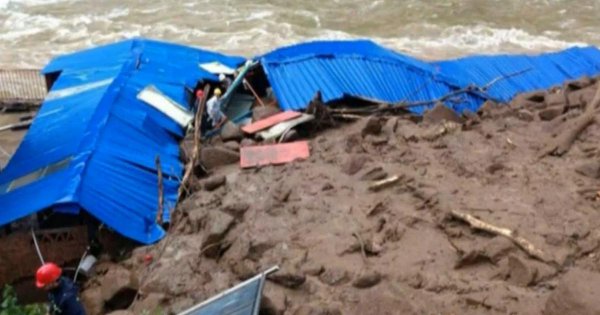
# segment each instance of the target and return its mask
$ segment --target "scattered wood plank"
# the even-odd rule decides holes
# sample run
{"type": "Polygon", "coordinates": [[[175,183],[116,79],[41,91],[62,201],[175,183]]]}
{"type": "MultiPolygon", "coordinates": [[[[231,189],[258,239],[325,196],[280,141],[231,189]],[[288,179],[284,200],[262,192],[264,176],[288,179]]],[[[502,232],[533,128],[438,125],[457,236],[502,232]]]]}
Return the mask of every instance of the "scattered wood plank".
{"type": "Polygon", "coordinates": [[[276,125],[283,122],[300,117],[302,114],[298,112],[292,111],[285,111],[255,122],[245,126],[241,128],[245,133],[252,134],[256,133],[260,131],[276,125]]]}
{"type": "Polygon", "coordinates": [[[307,159],[310,155],[308,141],[299,141],[297,142],[286,143],[280,144],[242,147],[240,151],[240,166],[243,168],[248,168],[267,165],[285,164],[300,159],[307,159]]]}
{"type": "Polygon", "coordinates": [[[472,228],[488,232],[495,235],[499,235],[508,238],[523,250],[530,256],[543,262],[548,263],[554,262],[546,256],[546,254],[536,247],[528,240],[520,236],[518,236],[516,232],[510,229],[499,227],[476,218],[472,215],[457,211],[451,211],[451,216],[469,224],[472,228]]]}
{"type": "Polygon", "coordinates": [[[379,191],[385,188],[389,187],[393,185],[399,181],[401,177],[397,175],[395,176],[389,177],[385,179],[378,181],[375,182],[369,186],[369,190],[374,191],[379,191]]]}

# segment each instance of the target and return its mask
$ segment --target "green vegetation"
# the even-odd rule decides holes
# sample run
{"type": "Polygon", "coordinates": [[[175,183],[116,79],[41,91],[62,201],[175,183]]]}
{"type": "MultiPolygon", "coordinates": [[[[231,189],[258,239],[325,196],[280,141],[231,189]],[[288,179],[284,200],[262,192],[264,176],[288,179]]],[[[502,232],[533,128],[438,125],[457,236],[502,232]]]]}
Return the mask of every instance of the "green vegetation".
{"type": "Polygon", "coordinates": [[[46,309],[43,305],[39,304],[25,305],[19,305],[16,296],[14,289],[10,286],[6,285],[2,291],[2,297],[0,307],[0,315],[42,315],[46,314],[46,309]]]}

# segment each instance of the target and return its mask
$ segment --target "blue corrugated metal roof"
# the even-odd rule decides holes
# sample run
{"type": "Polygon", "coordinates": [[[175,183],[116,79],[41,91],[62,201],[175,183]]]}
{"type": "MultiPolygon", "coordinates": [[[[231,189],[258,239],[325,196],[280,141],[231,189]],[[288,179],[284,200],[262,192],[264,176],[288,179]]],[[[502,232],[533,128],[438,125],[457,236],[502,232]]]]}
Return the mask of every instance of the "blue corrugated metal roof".
{"type": "Polygon", "coordinates": [[[462,86],[474,85],[484,86],[497,78],[506,77],[491,86],[487,93],[494,98],[506,102],[510,101],[513,97],[520,93],[549,88],[571,79],[576,79],[586,75],[593,76],[600,74],[600,50],[595,47],[575,47],[561,51],[536,55],[506,55],[472,56],[453,60],[449,60],[432,63],[444,76],[451,77],[462,86]],[[513,76],[510,75],[520,73],[513,76]]]}
{"type": "Polygon", "coordinates": [[[140,90],[151,84],[180,104],[185,105],[185,87],[193,87],[199,79],[217,80],[216,76],[200,69],[197,63],[217,61],[233,68],[244,62],[244,58],[227,56],[194,48],[144,39],[135,39],[92,49],[57,58],[44,68],[43,73],[62,71],[17,151],[0,175],[0,225],[47,208],[82,208],[123,235],[144,243],[153,243],[164,236],[164,231],[156,222],[158,193],[155,157],[159,154],[164,175],[164,221],[169,221],[169,210],[175,205],[182,167],[179,157],[178,142],[184,134],[182,128],[164,114],[135,98],[140,90]]]}
{"type": "MultiPolygon", "coordinates": [[[[437,73],[434,67],[422,61],[397,53],[366,40],[356,41],[320,41],[304,43],[278,49],[259,57],[262,66],[277,98],[280,106],[284,110],[300,110],[305,108],[316,93],[320,91],[325,102],[337,100],[349,96],[391,103],[429,101],[450,93],[458,84],[451,79],[437,73]]],[[[451,105],[455,110],[476,109],[480,99],[473,96],[451,105]]],[[[410,108],[417,113],[421,113],[428,107],[421,106],[410,108]]]]}

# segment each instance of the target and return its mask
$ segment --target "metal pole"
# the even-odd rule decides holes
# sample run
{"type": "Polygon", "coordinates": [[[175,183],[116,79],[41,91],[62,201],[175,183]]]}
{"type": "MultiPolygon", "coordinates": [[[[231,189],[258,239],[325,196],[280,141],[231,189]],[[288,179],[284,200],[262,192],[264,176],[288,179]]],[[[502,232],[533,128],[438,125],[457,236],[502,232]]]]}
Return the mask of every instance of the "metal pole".
{"type": "Polygon", "coordinates": [[[36,236],[34,232],[33,228],[31,228],[31,232],[35,247],[37,253],[39,258],[42,265],[46,263],[45,262],[41,253],[37,240],[36,236]]]}

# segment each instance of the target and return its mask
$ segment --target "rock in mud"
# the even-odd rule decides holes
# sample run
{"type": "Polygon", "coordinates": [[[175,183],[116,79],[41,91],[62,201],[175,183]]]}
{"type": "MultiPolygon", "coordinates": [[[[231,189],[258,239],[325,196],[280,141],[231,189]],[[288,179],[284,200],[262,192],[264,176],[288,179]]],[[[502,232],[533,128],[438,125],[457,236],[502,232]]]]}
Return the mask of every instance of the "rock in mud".
{"type": "Polygon", "coordinates": [[[573,269],[566,273],[561,280],[558,286],[549,297],[545,306],[544,315],[595,315],[600,314],[600,299],[598,299],[598,292],[600,292],[600,274],[580,269],[573,269]]]}
{"type": "Polygon", "coordinates": [[[240,144],[238,142],[234,141],[228,141],[223,144],[223,146],[226,148],[233,151],[239,151],[240,147],[240,144]]]}
{"type": "Polygon", "coordinates": [[[209,229],[204,239],[202,246],[202,251],[206,257],[211,258],[216,258],[220,255],[221,247],[221,243],[233,225],[235,221],[233,217],[226,213],[219,211],[211,211],[208,226],[209,229]]]}
{"type": "Polygon", "coordinates": [[[575,168],[575,170],[578,174],[591,178],[596,179],[600,178],[600,161],[591,161],[593,162],[588,162],[580,165],[575,168]]]}
{"type": "Polygon", "coordinates": [[[244,281],[253,277],[256,273],[256,267],[254,263],[249,260],[245,259],[243,260],[237,260],[232,262],[230,266],[231,270],[237,277],[240,281],[244,281]]]}
{"type": "Polygon", "coordinates": [[[322,305],[303,305],[294,311],[293,315],[342,315],[341,311],[339,309],[322,305]]]}
{"type": "Polygon", "coordinates": [[[565,97],[563,92],[554,92],[556,93],[551,93],[547,95],[545,100],[548,107],[558,107],[562,108],[566,105],[565,101],[565,97]]]}
{"type": "Polygon", "coordinates": [[[515,97],[511,102],[511,106],[515,108],[521,109],[528,108],[538,108],[542,107],[546,105],[545,100],[548,91],[535,91],[528,93],[521,94],[515,97]]]}
{"type": "Polygon", "coordinates": [[[104,300],[102,296],[102,292],[100,287],[93,287],[86,290],[82,292],[81,297],[81,301],[88,315],[101,315],[103,312],[104,304],[104,300]]]}
{"type": "Polygon", "coordinates": [[[240,157],[239,153],[236,152],[223,147],[206,147],[201,149],[200,158],[200,163],[206,167],[210,169],[225,165],[233,164],[239,162],[240,157]]]}
{"type": "Polygon", "coordinates": [[[437,103],[432,109],[427,111],[423,116],[423,122],[429,124],[437,124],[446,121],[454,122],[460,124],[461,124],[465,121],[451,109],[441,103],[437,103]]]}
{"type": "Polygon", "coordinates": [[[477,110],[478,114],[485,118],[488,117],[492,117],[494,112],[500,109],[501,105],[493,101],[488,100],[477,110]]]}
{"type": "Polygon", "coordinates": [[[514,243],[510,240],[504,237],[497,236],[491,239],[483,248],[484,251],[491,261],[496,264],[504,257],[509,253],[515,249],[514,243]]]}
{"type": "Polygon", "coordinates": [[[370,117],[364,121],[364,125],[361,129],[361,135],[364,137],[368,135],[377,135],[381,133],[383,126],[384,120],[380,117],[370,117]]]}
{"type": "Polygon", "coordinates": [[[303,285],[306,280],[306,276],[300,273],[288,272],[280,272],[275,273],[268,276],[269,280],[279,285],[292,289],[296,289],[303,285]]]}
{"type": "Polygon", "coordinates": [[[395,135],[398,126],[399,118],[397,117],[393,117],[387,120],[387,121],[382,128],[383,133],[384,133],[390,137],[395,135]]]}
{"type": "Polygon", "coordinates": [[[287,308],[287,298],[283,290],[277,289],[267,285],[265,288],[261,302],[261,306],[260,315],[283,315],[287,308]]]}
{"type": "Polygon", "coordinates": [[[119,266],[115,266],[110,268],[104,277],[102,277],[100,286],[101,290],[102,299],[105,301],[109,301],[119,293],[129,290],[135,290],[135,291],[139,289],[139,283],[137,279],[133,273],[126,269],[119,266]]]}
{"type": "Polygon", "coordinates": [[[219,176],[213,176],[209,178],[204,181],[204,189],[208,191],[212,191],[226,184],[226,177],[222,175],[217,175],[219,176]]]}
{"type": "Polygon", "coordinates": [[[411,303],[411,297],[395,292],[389,292],[392,290],[382,290],[383,292],[379,290],[370,290],[361,294],[359,302],[350,314],[355,315],[369,314],[386,315],[413,314],[420,314],[411,303]]]}
{"type": "Polygon", "coordinates": [[[278,108],[274,106],[257,106],[253,108],[252,113],[252,117],[253,121],[256,121],[264,119],[274,115],[282,111],[278,108]]]}
{"type": "Polygon", "coordinates": [[[239,220],[242,219],[247,210],[250,208],[250,204],[246,202],[240,201],[238,202],[228,203],[224,205],[223,206],[223,211],[231,215],[237,219],[239,220]]]}
{"type": "Polygon", "coordinates": [[[281,186],[276,188],[272,191],[272,195],[273,199],[279,202],[284,203],[288,201],[292,191],[291,187],[281,186]]]}
{"type": "Polygon", "coordinates": [[[320,281],[331,286],[336,286],[344,284],[350,281],[350,277],[349,273],[345,270],[335,268],[331,268],[324,271],[319,277],[320,281]]]}
{"type": "Polygon", "coordinates": [[[538,115],[542,121],[550,121],[559,116],[564,112],[564,107],[562,106],[553,106],[539,111],[538,115]]]}
{"type": "Polygon", "coordinates": [[[230,121],[228,121],[222,126],[220,134],[223,141],[223,142],[234,141],[240,141],[242,140],[244,136],[242,131],[240,127],[236,124],[230,121]]]}
{"type": "Polygon", "coordinates": [[[193,155],[194,145],[194,139],[189,137],[185,137],[180,144],[180,159],[182,163],[187,164],[190,160],[193,155]]]}
{"type": "Polygon", "coordinates": [[[368,160],[368,156],[363,154],[353,154],[348,157],[342,168],[342,170],[345,174],[349,175],[353,175],[359,172],[364,166],[367,162],[368,160]]]}
{"type": "Polygon", "coordinates": [[[149,293],[148,295],[135,302],[132,308],[133,314],[143,314],[144,311],[148,312],[152,313],[160,310],[160,309],[167,300],[167,296],[162,293],[149,293]]]}
{"type": "Polygon", "coordinates": [[[324,266],[315,262],[310,261],[308,262],[302,266],[301,271],[305,274],[311,276],[318,276],[325,271],[324,266]]]}
{"type": "Polygon", "coordinates": [[[514,256],[510,256],[508,259],[509,275],[509,282],[515,285],[526,287],[534,283],[537,273],[537,269],[527,263],[523,260],[514,256]]]}
{"type": "Polygon", "coordinates": [[[516,117],[520,120],[527,122],[530,122],[534,120],[534,116],[532,112],[528,110],[524,109],[522,109],[517,112],[516,117]]]}
{"type": "Polygon", "coordinates": [[[352,285],[357,288],[362,289],[370,288],[380,283],[382,279],[382,275],[379,273],[375,271],[369,271],[359,276],[353,281],[352,285]]]}
{"type": "Polygon", "coordinates": [[[386,135],[379,135],[375,136],[373,135],[369,135],[365,137],[365,141],[370,143],[374,146],[380,146],[385,145],[389,143],[389,137],[386,135]]]}

